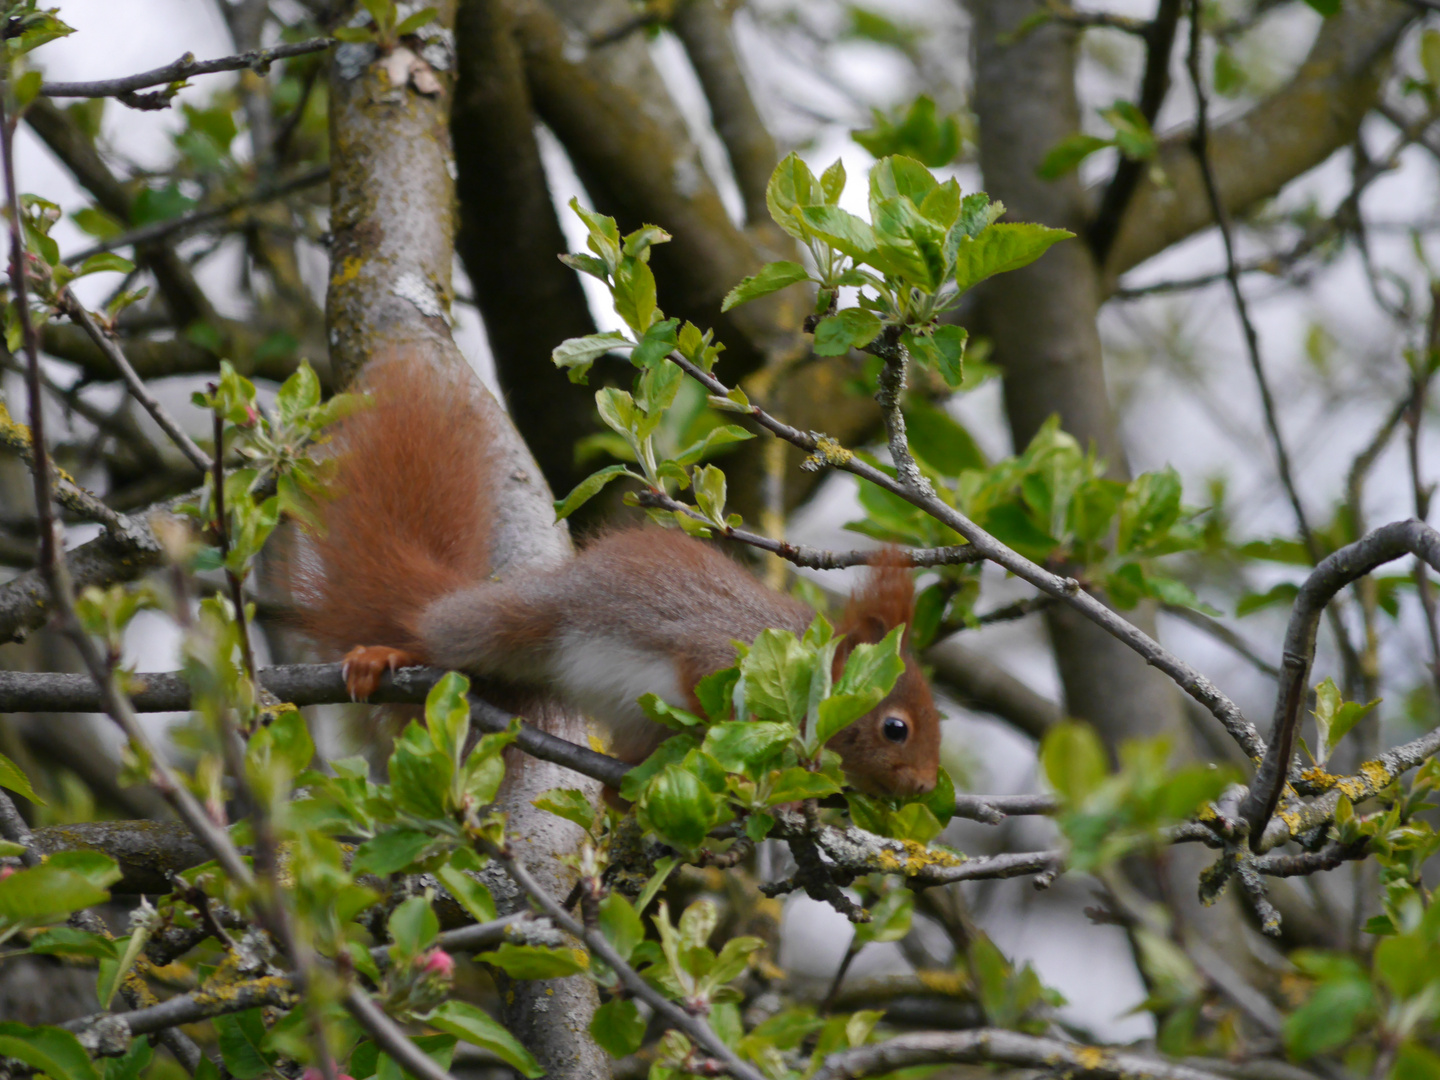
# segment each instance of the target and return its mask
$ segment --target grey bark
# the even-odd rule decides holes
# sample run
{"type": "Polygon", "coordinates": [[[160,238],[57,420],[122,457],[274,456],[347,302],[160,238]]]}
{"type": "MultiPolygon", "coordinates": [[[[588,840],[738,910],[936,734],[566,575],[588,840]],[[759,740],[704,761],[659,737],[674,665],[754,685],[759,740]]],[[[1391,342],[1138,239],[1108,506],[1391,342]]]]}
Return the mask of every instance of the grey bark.
{"type": "MultiPolygon", "coordinates": [[[[337,51],[330,79],[332,151],[332,273],[327,305],[335,370],[347,382],[370,364],[404,352],[437,365],[455,379],[457,391],[471,394],[488,430],[497,474],[505,479],[495,495],[499,511],[492,539],[491,567],[499,576],[551,565],[570,556],[569,530],[555,522],[550,490],[527,447],[502,409],[481,385],[452,340],[448,322],[455,229],[455,193],[449,123],[455,63],[453,44],[456,4],[440,2],[434,30],[419,53],[441,86],[440,93],[427,92],[428,79],[396,84],[368,46],[345,46],[337,51]]],[[[599,1002],[594,984],[584,977],[516,983],[506,998],[505,1019],[553,1078],[608,1077],[609,1059],[588,1036],[588,1024],[599,1002]]],[[[600,785],[560,767],[513,754],[498,803],[508,814],[508,838],[546,887],[564,897],[575,872],[559,860],[577,850],[579,828],[529,805],[536,793],[552,787],[579,788],[597,799],[600,785]]],[[[525,715],[551,733],[585,743],[585,720],[542,699],[524,702],[525,715]]]]}

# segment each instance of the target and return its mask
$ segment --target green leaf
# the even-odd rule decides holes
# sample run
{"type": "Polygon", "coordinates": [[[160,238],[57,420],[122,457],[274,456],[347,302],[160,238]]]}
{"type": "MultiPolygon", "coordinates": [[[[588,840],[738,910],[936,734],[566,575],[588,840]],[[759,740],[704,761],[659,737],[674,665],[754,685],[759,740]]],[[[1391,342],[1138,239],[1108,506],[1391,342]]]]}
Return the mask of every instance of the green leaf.
{"type": "Polygon", "coordinates": [[[915,398],[907,404],[904,411],[910,447],[916,457],[945,477],[958,477],[961,472],[968,470],[982,470],[989,467],[988,460],[968,430],[944,410],[915,398]]]}
{"type": "Polygon", "coordinates": [[[1106,779],[1109,769],[1105,750],[1094,730],[1087,724],[1065,721],[1049,729],[1041,743],[1040,761],[1049,782],[1056,792],[1072,803],[1079,803],[1106,779]]]}
{"type": "Polygon", "coordinates": [[[1332,17],[1340,12],[1342,4],[1342,0],[1306,0],[1306,3],[1316,11],[1326,18],[1332,17]]]}
{"type": "Polygon", "coordinates": [[[71,214],[72,219],[83,232],[102,240],[108,240],[123,233],[125,229],[124,224],[101,208],[92,206],[83,208],[71,214]]]}
{"type": "Polygon", "coordinates": [[[789,261],[777,261],[766,264],[757,274],[746,277],[726,295],[722,303],[722,312],[749,301],[770,294],[795,283],[809,279],[809,273],[802,265],[789,261]]]}
{"type": "Polygon", "coordinates": [[[737,425],[726,424],[710,429],[703,438],[678,453],[672,460],[682,466],[693,465],[705,459],[714,451],[724,446],[754,438],[753,433],[737,425]]]}
{"type": "MultiPolygon", "coordinates": [[[[654,370],[670,352],[676,349],[678,342],[677,329],[680,322],[676,319],[667,319],[653,324],[648,328],[631,354],[631,361],[634,366],[654,370]]],[[[673,371],[683,379],[683,372],[673,364],[665,364],[663,368],[646,372],[651,377],[664,373],[664,377],[671,377],[668,373],[673,371]]]]}
{"type": "Polygon", "coordinates": [[[956,257],[955,280],[960,291],[964,292],[980,282],[998,274],[1022,268],[1037,259],[1056,242],[1073,237],[1074,233],[1034,224],[996,223],[974,238],[964,237],[959,242],[956,257]]]}
{"type": "Polygon", "coordinates": [[[842,356],[852,348],[860,348],[874,340],[881,331],[880,319],[872,312],[859,308],[848,308],[832,316],[827,316],[817,324],[814,334],[814,353],[824,356],[842,356]]]}
{"type": "Polygon", "coordinates": [[[439,921],[425,896],[412,896],[400,903],[391,914],[387,922],[387,930],[392,943],[391,948],[397,959],[403,960],[418,956],[433,943],[439,932],[439,921]]]}
{"type": "Polygon", "coordinates": [[[625,258],[614,273],[613,298],[615,310],[637,336],[643,334],[655,320],[659,313],[657,307],[657,289],[655,277],[647,263],[635,259],[625,258]]]}
{"type": "Polygon", "coordinates": [[[98,959],[115,959],[119,955],[114,942],[100,934],[84,931],[68,926],[54,926],[43,931],[31,939],[28,951],[39,954],[83,956],[98,959]]]}
{"type": "Polygon", "coordinates": [[[1283,1032],[1284,1041],[1290,1056],[1300,1061],[1343,1047],[1358,1031],[1362,1015],[1373,1005],[1373,990],[1367,981],[1347,978],[1321,984],[1307,1002],[1285,1020],[1283,1032]]]}
{"type": "Polygon", "coordinates": [[[564,498],[555,503],[556,521],[565,519],[597,494],[611,481],[628,472],[628,465],[621,463],[608,466],[588,476],[573,488],[564,498]]]}
{"type": "Polygon", "coordinates": [[[839,783],[825,774],[808,770],[797,766],[785,769],[775,778],[765,802],[771,806],[813,798],[818,799],[839,793],[842,789],[839,783]]]}
{"type": "Polygon", "coordinates": [[[1054,180],[1075,170],[1085,158],[1098,151],[1115,144],[1113,140],[1081,133],[1077,133],[1061,140],[1047,152],[1036,172],[1039,177],[1046,180],[1054,180]]]}
{"type": "Polygon", "coordinates": [[[599,904],[599,925],[603,934],[624,960],[628,961],[634,950],[645,937],[644,927],[638,912],[628,899],[618,892],[611,891],[599,904]]]}
{"type": "Polygon", "coordinates": [[[800,208],[826,202],[825,194],[806,163],[796,154],[792,152],[776,166],[767,184],[766,203],[773,220],[787,233],[798,240],[806,241],[807,235],[800,208]]]}
{"type": "Polygon", "coordinates": [[[934,368],[951,388],[959,388],[964,380],[964,356],[969,333],[965,328],[952,325],[941,325],[926,335],[908,330],[902,340],[915,359],[927,366],[934,368]]]}
{"type": "Polygon", "coordinates": [[[872,918],[869,923],[855,924],[855,946],[872,943],[882,943],[898,941],[910,932],[914,906],[914,896],[909,889],[894,889],[869,908],[872,918]]]}
{"type": "Polygon", "coordinates": [[[103,1067],[105,1080],[139,1080],[140,1075],[150,1064],[153,1052],[148,1038],[136,1038],[122,1057],[106,1059],[103,1067]]]}
{"type": "Polygon", "coordinates": [[[434,839],[429,833],[406,828],[400,828],[384,832],[366,841],[357,849],[351,865],[351,872],[356,875],[371,874],[383,877],[400,871],[411,865],[430,846],[434,839]]]}
{"type": "Polygon", "coordinates": [[[450,1000],[433,1010],[423,1018],[432,1026],[492,1053],[528,1078],[538,1078],[545,1072],[525,1047],[499,1023],[477,1007],[461,1001],[450,1000]]]}
{"type": "Polygon", "coordinates": [[[677,847],[691,852],[701,844],[715,821],[716,804],[714,795],[693,772],[671,764],[658,773],[647,786],[642,801],[643,810],[651,825],[662,838],[677,847]]]}
{"type": "Polygon", "coordinates": [[[632,343],[625,335],[615,330],[576,338],[567,339],[552,352],[552,359],[556,366],[568,370],[569,378],[572,383],[584,383],[590,368],[596,360],[619,346],[632,343]]]}
{"type": "Polygon", "coordinates": [[[499,968],[514,979],[545,979],[565,977],[585,972],[589,969],[589,958],[584,951],[576,948],[523,945],[505,942],[496,949],[483,955],[485,962],[499,968]]]}
{"type": "Polygon", "coordinates": [[[842,159],[837,158],[833,163],[824,170],[819,181],[825,202],[828,206],[837,204],[846,184],[846,173],[842,159]]]}
{"type": "Polygon", "coordinates": [[[255,1008],[236,1013],[216,1016],[212,1021],[216,1030],[221,1057],[229,1074],[237,1080],[255,1080],[270,1073],[270,1062],[261,1048],[266,1034],[260,1008],[255,1008]]]}
{"type": "Polygon", "coordinates": [[[76,272],[77,277],[99,272],[116,272],[124,274],[129,274],[135,270],[135,264],[129,260],[112,252],[100,252],[89,257],[83,262],[76,272]]]}
{"type": "Polygon", "coordinates": [[[913,206],[918,208],[939,183],[925,166],[913,158],[903,155],[891,155],[878,160],[869,172],[869,203],[873,220],[879,206],[889,200],[901,198],[908,199],[913,206]]]}
{"type": "Polygon", "coordinates": [[[838,694],[849,694],[879,691],[882,697],[890,691],[904,669],[902,654],[904,625],[893,627],[878,644],[861,643],[855,646],[848,657],[834,690],[838,694]]]}
{"type": "Polygon", "coordinates": [[[1379,699],[1363,704],[1343,701],[1340,690],[1332,678],[1328,677],[1316,689],[1316,707],[1314,715],[1321,752],[1318,762],[1323,765],[1336,746],[1361,718],[1372,710],[1380,703],[1379,699]]]}
{"type": "Polygon", "coordinates": [[[938,116],[934,102],[930,97],[922,95],[911,104],[902,116],[891,118],[873,109],[874,123],[871,128],[850,132],[853,140],[878,158],[903,154],[931,167],[942,167],[954,160],[961,148],[961,131],[958,117],[952,115],[938,116]]]}
{"type": "Polygon", "coordinates": [[[62,922],[72,912],[101,903],[109,899],[108,887],[122,876],[114,859],[97,852],[71,851],[55,853],[39,866],[20,870],[0,881],[0,925],[36,926],[62,922]]]}
{"type": "Polygon", "coordinates": [[[597,1044],[613,1057],[619,1059],[635,1053],[643,1043],[647,1025],[633,1000],[626,998],[615,998],[602,1005],[596,1010],[590,1025],[590,1031],[597,1044]]]}
{"type": "Polygon", "coordinates": [[[1127,159],[1138,161],[1151,160],[1156,156],[1158,145],[1147,119],[1134,103],[1118,99],[1110,108],[1100,110],[1100,114],[1115,130],[1115,143],[1127,159]]]}
{"type": "Polygon", "coordinates": [[[9,758],[0,753],[0,786],[15,792],[36,805],[43,806],[47,804],[34,791],[23,771],[9,758]]]}
{"type": "Polygon", "coordinates": [[[672,872],[680,861],[677,857],[667,856],[656,861],[654,872],[644,888],[636,899],[634,906],[636,913],[642,915],[650,902],[659,892],[672,872]]]}
{"type": "Polygon", "coordinates": [[[53,1080],[99,1080],[99,1075],[93,1063],[74,1034],[56,1027],[44,1026],[31,1027],[21,1023],[3,1022],[0,1026],[0,1058],[11,1058],[22,1062],[53,1080]]]}
{"type": "Polygon", "coordinates": [[[588,832],[593,828],[596,818],[597,810],[585,793],[577,789],[566,789],[554,788],[544,792],[531,802],[533,806],[575,823],[588,832]]]}
{"type": "Polygon", "coordinates": [[[819,205],[802,207],[800,215],[807,229],[816,236],[856,261],[871,264],[875,256],[876,240],[870,224],[856,216],[835,206],[819,205]]]}
{"type": "Polygon", "coordinates": [[[571,208],[585,223],[588,231],[587,244],[593,252],[603,260],[612,274],[619,265],[621,253],[621,242],[617,227],[613,218],[595,213],[581,206],[576,198],[572,198],[569,204],[571,208]]]}
{"type": "Polygon", "coordinates": [[[796,732],[790,724],[759,721],[733,721],[715,725],[707,732],[702,749],[716,759],[727,772],[738,772],[754,773],[784,748],[796,732]]]}
{"type": "Polygon", "coordinates": [[[767,629],[758,636],[739,666],[745,682],[745,705],[758,718],[785,722],[796,726],[807,713],[813,661],[794,634],[786,631],[767,629]]]}
{"type": "Polygon", "coordinates": [[[487,886],[471,875],[482,867],[483,863],[471,850],[463,849],[453,854],[450,859],[436,871],[436,877],[444,887],[465,909],[473,918],[482,923],[496,920],[498,916],[493,898],[487,886]]]}
{"type": "Polygon", "coordinates": [[[394,32],[395,38],[403,37],[414,33],[434,20],[438,13],[436,8],[428,7],[415,12],[399,23],[394,32]]]}
{"type": "Polygon", "coordinates": [[[1289,582],[1282,582],[1272,587],[1263,594],[1247,593],[1241,596],[1236,605],[1236,616],[1241,617],[1272,606],[1292,604],[1299,593],[1299,586],[1289,582]]]}

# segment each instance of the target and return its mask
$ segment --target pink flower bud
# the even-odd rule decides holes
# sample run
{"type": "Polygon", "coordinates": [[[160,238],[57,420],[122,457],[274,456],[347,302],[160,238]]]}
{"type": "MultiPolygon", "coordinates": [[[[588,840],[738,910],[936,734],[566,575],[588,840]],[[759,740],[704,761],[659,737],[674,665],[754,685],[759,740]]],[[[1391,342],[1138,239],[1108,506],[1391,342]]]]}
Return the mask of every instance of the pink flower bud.
{"type": "Polygon", "coordinates": [[[9,865],[0,866],[0,881],[3,881],[17,872],[17,868],[9,865]]]}
{"type": "MultiPolygon", "coordinates": [[[[323,1080],[323,1074],[321,1070],[313,1065],[305,1069],[302,1075],[302,1080],[323,1080]]],[[[348,1074],[340,1073],[336,1073],[336,1080],[354,1080],[348,1074]]]]}
{"type": "Polygon", "coordinates": [[[454,959],[442,949],[434,949],[417,959],[417,965],[425,974],[434,974],[447,979],[452,975],[455,965],[454,959]]]}

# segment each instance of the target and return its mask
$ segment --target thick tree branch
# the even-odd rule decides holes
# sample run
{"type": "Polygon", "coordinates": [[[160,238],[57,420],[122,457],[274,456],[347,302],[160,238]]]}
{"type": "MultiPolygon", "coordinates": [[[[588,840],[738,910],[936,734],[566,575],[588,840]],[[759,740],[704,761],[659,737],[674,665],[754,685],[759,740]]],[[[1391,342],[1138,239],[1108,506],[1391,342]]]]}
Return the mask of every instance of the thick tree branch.
{"type": "MultiPolygon", "coordinates": [[[[1290,82],[1242,116],[1212,129],[1210,147],[1217,187],[1226,211],[1235,216],[1277,193],[1283,186],[1353,141],[1362,118],[1375,104],[1397,38],[1416,17],[1414,9],[1393,0],[1355,0],[1323,24],[1306,60],[1290,82]]],[[[1213,223],[1189,131],[1180,131],[1162,140],[1156,163],[1165,178],[1163,185],[1145,176],[1135,191],[1104,266],[1107,293],[1121,273],[1213,223]]]]}
{"type": "MultiPolygon", "coordinates": [[[[87,675],[58,673],[41,675],[0,670],[0,712],[88,712],[101,710],[101,696],[87,675]]],[[[259,669],[257,681],[281,700],[300,706],[348,701],[341,664],[289,665],[259,669]]],[[[531,756],[569,768],[618,788],[628,765],[527,724],[523,726],[517,745],[531,756]]],[[[131,700],[137,713],[183,711],[190,707],[190,689],[178,673],[156,673],[131,676],[131,700]]],[[[408,668],[386,675],[372,701],[384,704],[421,704],[445,672],[431,668],[408,668]]],[[[471,694],[472,719],[477,727],[490,732],[506,730],[514,715],[471,694]]]]}

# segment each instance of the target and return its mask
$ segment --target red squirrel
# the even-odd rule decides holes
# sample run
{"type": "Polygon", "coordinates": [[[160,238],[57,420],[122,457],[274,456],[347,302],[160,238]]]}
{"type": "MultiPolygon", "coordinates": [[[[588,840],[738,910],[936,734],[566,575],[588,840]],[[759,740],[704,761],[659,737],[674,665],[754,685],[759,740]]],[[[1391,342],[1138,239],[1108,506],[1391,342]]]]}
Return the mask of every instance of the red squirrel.
{"type": "MultiPolygon", "coordinates": [[[[321,645],[345,652],[347,687],[355,700],[369,697],[385,670],[423,663],[551,692],[583,712],[608,733],[611,753],[632,764],[643,760],[670,732],[642,713],[636,699],[650,692],[678,707],[699,711],[693,688],[700,677],[735,664],[734,641],[750,642],[767,627],[802,633],[814,618],[806,604],[770,589],[709,543],[652,524],[603,532],[560,566],[500,581],[490,575],[489,545],[497,482],[487,462],[485,425],[466,394],[457,392],[420,357],[373,365],[362,386],[375,400],[337,425],[335,497],[325,500],[290,575],[305,631],[321,645]]],[[[917,663],[906,649],[904,671],[883,703],[831,739],[852,784],[870,794],[909,796],[930,792],[938,779],[939,713],[917,663]]],[[[913,620],[914,584],[906,567],[883,558],[852,597],[836,629],[845,635],[836,658],[836,674],[855,643],[879,641],[890,629],[913,620]]]]}

